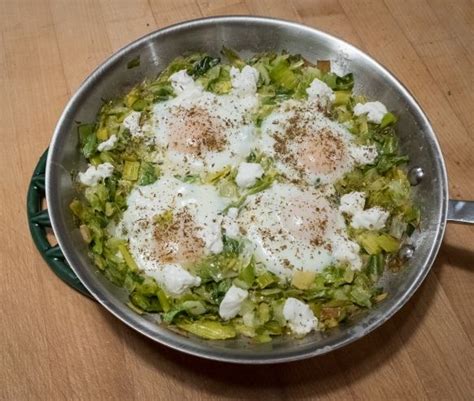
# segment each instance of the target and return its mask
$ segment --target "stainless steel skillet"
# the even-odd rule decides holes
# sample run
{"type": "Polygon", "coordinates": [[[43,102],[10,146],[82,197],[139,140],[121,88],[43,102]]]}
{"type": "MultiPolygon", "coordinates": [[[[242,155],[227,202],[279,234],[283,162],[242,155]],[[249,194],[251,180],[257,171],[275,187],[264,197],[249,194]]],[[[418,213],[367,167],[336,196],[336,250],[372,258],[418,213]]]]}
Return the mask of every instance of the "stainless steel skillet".
{"type": "Polygon", "coordinates": [[[466,223],[474,221],[474,206],[473,202],[449,201],[446,171],[441,151],[431,126],[423,111],[403,85],[378,63],[361,51],[343,41],[322,32],[295,23],[267,18],[237,16],[208,18],[178,24],[150,34],[132,43],[116,53],[93,72],[84,82],[67,105],[56,127],[47,160],[46,183],[46,194],[52,226],[66,259],[83,284],[105,308],[134,329],[160,343],[181,351],[206,358],[230,362],[256,364],[281,362],[301,359],[325,353],[343,346],[365,335],[386,321],[407,302],[429,272],[441,244],[447,219],[466,223]],[[201,50],[217,55],[223,46],[230,47],[246,55],[271,50],[286,50],[292,53],[300,53],[309,60],[331,59],[333,67],[337,73],[353,72],[356,78],[356,91],[383,102],[400,117],[398,131],[403,153],[410,155],[411,179],[414,185],[414,195],[422,210],[421,230],[412,237],[410,245],[403,250],[408,259],[406,268],[398,274],[387,273],[383,278],[383,283],[390,296],[375,309],[369,311],[358,320],[325,333],[316,333],[300,340],[281,338],[270,344],[258,345],[242,340],[219,342],[206,341],[177,334],[157,324],[152,316],[140,316],[126,306],[127,294],[107,281],[89,261],[86,248],[73,222],[68,206],[74,195],[70,170],[85,168],[85,162],[78,151],[76,129],[76,121],[93,121],[103,99],[118,96],[145,78],[155,76],[175,57],[185,52],[201,50]],[[127,63],[140,56],[140,67],[128,69],[127,63]]]}

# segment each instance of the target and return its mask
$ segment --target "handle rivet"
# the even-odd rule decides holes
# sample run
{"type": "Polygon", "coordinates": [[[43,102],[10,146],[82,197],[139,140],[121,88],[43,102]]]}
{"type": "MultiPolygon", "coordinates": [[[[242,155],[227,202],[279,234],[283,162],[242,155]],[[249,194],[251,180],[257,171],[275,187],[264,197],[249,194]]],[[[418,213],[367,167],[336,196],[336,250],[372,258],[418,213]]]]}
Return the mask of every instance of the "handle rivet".
{"type": "Polygon", "coordinates": [[[414,186],[418,185],[422,180],[423,179],[425,174],[423,169],[420,167],[414,167],[408,171],[408,179],[411,185],[414,186]]]}
{"type": "Polygon", "coordinates": [[[411,259],[414,255],[415,250],[414,246],[410,245],[405,245],[403,246],[402,246],[399,252],[399,255],[401,259],[406,261],[411,259]]]}

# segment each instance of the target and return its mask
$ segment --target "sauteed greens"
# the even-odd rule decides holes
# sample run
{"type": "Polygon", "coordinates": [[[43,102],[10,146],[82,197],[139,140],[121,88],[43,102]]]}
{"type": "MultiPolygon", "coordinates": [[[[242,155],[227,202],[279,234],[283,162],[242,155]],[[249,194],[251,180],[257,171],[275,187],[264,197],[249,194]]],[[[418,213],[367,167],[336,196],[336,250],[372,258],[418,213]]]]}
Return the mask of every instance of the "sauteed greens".
{"type": "MultiPolygon", "coordinates": [[[[73,175],[77,185],[77,197],[70,206],[94,264],[110,281],[130,292],[128,306],[140,314],[154,313],[158,320],[171,327],[206,339],[221,340],[244,336],[258,342],[269,342],[274,336],[287,335],[302,336],[313,330],[327,330],[374,306],[389,296],[378,283],[385,269],[400,269],[399,247],[419,225],[420,214],[410,197],[410,187],[404,167],[409,158],[400,154],[395,128],[397,117],[384,108],[352,92],[355,77],[351,74],[340,76],[332,72],[330,61],[309,62],[300,56],[283,53],[262,53],[245,60],[232,50],[224,48],[221,57],[198,53],[176,58],[154,79],[143,81],[123,97],[105,101],[94,123],[80,123],[78,130],[81,151],[90,166],[85,172],[73,175]],[[322,208],[325,217],[315,221],[293,212],[289,216],[275,212],[286,236],[270,227],[257,227],[263,204],[270,207],[285,196],[317,199],[316,216],[322,208]],[[333,168],[321,163],[323,172],[314,180],[301,163],[307,157],[298,152],[307,145],[308,116],[315,115],[324,127],[312,136],[329,132],[329,140],[338,139],[336,145],[321,144],[315,151],[328,152],[310,156],[310,162],[318,164],[323,157],[339,165],[333,168]],[[240,161],[232,149],[229,163],[218,169],[206,158],[223,153],[233,142],[232,135],[239,135],[245,130],[250,131],[249,150],[240,161]],[[239,107],[243,114],[229,122],[212,111],[225,106],[230,117],[239,107]],[[354,162],[348,153],[363,149],[366,153],[354,162]],[[212,240],[205,234],[216,224],[220,225],[212,240]],[[147,207],[158,210],[145,224],[147,207]],[[188,141],[170,140],[177,130],[188,141]],[[281,267],[272,267],[266,258],[270,254],[281,267]],[[322,260],[300,256],[304,254],[325,255],[322,260]],[[196,197],[184,206],[183,199],[191,193],[196,197]],[[214,199],[211,210],[198,209],[214,199]],[[174,187],[172,202],[166,201],[168,193],[174,187]],[[195,168],[189,160],[205,161],[195,168]],[[267,136],[273,147],[265,147],[267,136]],[[160,139],[166,130],[167,143],[160,139]],[[294,241],[295,252],[288,253],[294,241]],[[284,128],[272,132],[273,126],[284,128]],[[195,132],[206,137],[197,139],[195,132]],[[294,148],[298,157],[290,155],[294,148]],[[139,241],[133,236],[144,235],[139,241]]],[[[295,198],[282,206],[289,210],[300,201],[295,198]]]]}

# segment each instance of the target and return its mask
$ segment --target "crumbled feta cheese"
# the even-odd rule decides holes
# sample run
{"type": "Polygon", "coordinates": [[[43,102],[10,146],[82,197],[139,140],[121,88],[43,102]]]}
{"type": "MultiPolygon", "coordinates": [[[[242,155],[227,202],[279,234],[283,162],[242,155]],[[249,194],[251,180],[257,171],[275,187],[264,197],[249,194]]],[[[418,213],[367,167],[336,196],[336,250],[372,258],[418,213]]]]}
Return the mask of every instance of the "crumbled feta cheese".
{"type": "Polygon", "coordinates": [[[175,296],[179,296],[188,289],[195,286],[199,286],[201,282],[201,279],[192,275],[187,271],[178,265],[165,265],[159,273],[155,274],[151,271],[146,273],[150,275],[156,277],[158,282],[163,285],[165,289],[170,295],[175,296]]]}
{"type": "Polygon", "coordinates": [[[107,140],[102,142],[97,146],[97,150],[101,152],[103,151],[107,151],[113,149],[115,145],[118,140],[118,137],[114,134],[107,139],[107,140]]]}
{"type": "Polygon", "coordinates": [[[386,106],[382,103],[378,101],[368,102],[363,104],[359,103],[354,107],[354,113],[357,117],[363,114],[367,114],[368,121],[373,122],[377,124],[380,124],[385,114],[388,112],[386,106]]]}
{"type": "Polygon", "coordinates": [[[378,154],[377,150],[375,146],[351,146],[349,150],[350,154],[354,161],[358,164],[371,164],[377,159],[378,154]]]}
{"type": "Polygon", "coordinates": [[[335,99],[335,95],[332,89],[325,83],[319,79],[315,78],[312,82],[310,86],[306,90],[307,95],[308,93],[308,98],[315,101],[322,106],[325,107],[330,103],[332,103],[335,99]]]}
{"type": "Polygon", "coordinates": [[[225,217],[224,217],[222,226],[225,231],[226,236],[232,239],[237,239],[240,235],[240,229],[237,223],[233,220],[227,216],[225,217]]]}
{"type": "Polygon", "coordinates": [[[242,303],[248,296],[248,291],[242,289],[232,285],[226,293],[219,307],[219,314],[224,320],[228,320],[234,317],[239,313],[242,303]]]}
{"type": "Polygon", "coordinates": [[[96,167],[91,165],[88,168],[85,172],[80,172],[78,175],[79,180],[83,185],[90,186],[96,185],[100,180],[110,177],[112,174],[114,169],[113,165],[107,162],[107,163],[100,164],[96,167]]]}
{"type": "Polygon", "coordinates": [[[238,215],[238,208],[231,208],[227,211],[227,215],[223,217],[222,224],[222,226],[224,230],[227,237],[234,239],[238,238],[240,235],[240,230],[239,226],[235,220],[237,219],[238,215]]]}
{"type": "Polygon", "coordinates": [[[241,71],[237,68],[231,66],[230,74],[233,88],[233,92],[242,95],[252,95],[256,93],[257,89],[257,84],[259,77],[259,72],[254,68],[250,66],[246,65],[241,71]]]}
{"type": "Polygon", "coordinates": [[[185,70],[181,70],[171,75],[169,79],[173,88],[175,92],[178,96],[182,96],[191,97],[202,93],[203,89],[201,85],[194,80],[185,70]]]}
{"type": "Polygon", "coordinates": [[[222,238],[219,234],[219,236],[215,236],[212,242],[206,244],[206,247],[211,253],[216,254],[222,252],[224,246],[223,243],[222,238]]]}
{"type": "Polygon", "coordinates": [[[211,222],[206,222],[204,228],[200,233],[203,240],[204,240],[206,249],[210,252],[216,254],[222,252],[223,248],[222,234],[221,230],[222,218],[220,216],[211,222]]]}
{"type": "Polygon", "coordinates": [[[374,207],[369,209],[356,212],[352,217],[351,226],[356,229],[361,228],[369,229],[374,230],[379,230],[384,228],[386,221],[390,213],[379,207],[374,207]]]}
{"type": "Polygon", "coordinates": [[[252,186],[256,183],[257,179],[262,178],[264,171],[261,165],[257,163],[250,163],[244,162],[239,165],[238,173],[235,179],[238,186],[242,188],[247,188],[252,186]]]}
{"type": "Polygon", "coordinates": [[[221,253],[224,248],[224,244],[222,241],[222,237],[219,235],[215,235],[212,240],[208,239],[207,238],[206,247],[211,253],[221,253]]]}
{"type": "Polygon", "coordinates": [[[227,212],[227,216],[232,219],[236,219],[237,218],[239,213],[239,209],[235,207],[231,207],[233,208],[229,208],[227,212]]]}
{"type": "Polygon", "coordinates": [[[360,246],[356,243],[343,236],[335,234],[331,239],[333,256],[337,261],[342,263],[346,262],[350,265],[353,270],[360,270],[362,266],[362,262],[361,258],[359,254],[360,250],[360,246]]]}
{"type": "Polygon", "coordinates": [[[378,230],[383,228],[389,215],[390,214],[380,207],[375,207],[365,210],[364,211],[365,201],[365,194],[361,192],[352,192],[341,196],[339,210],[342,212],[352,216],[351,226],[355,228],[362,228],[378,230]]]}
{"type": "Polygon", "coordinates": [[[363,210],[365,205],[365,194],[362,192],[352,192],[342,196],[340,200],[340,204],[339,209],[342,213],[345,213],[351,216],[358,212],[363,210]]]}
{"type": "Polygon", "coordinates": [[[140,136],[144,133],[143,132],[140,126],[140,122],[141,114],[140,112],[132,111],[123,121],[123,126],[129,130],[131,135],[134,136],[140,136]]]}
{"type": "Polygon", "coordinates": [[[309,306],[295,298],[289,297],[285,302],[283,309],[283,316],[287,321],[290,328],[295,334],[299,335],[303,335],[307,334],[316,328],[318,321],[309,306]]]}

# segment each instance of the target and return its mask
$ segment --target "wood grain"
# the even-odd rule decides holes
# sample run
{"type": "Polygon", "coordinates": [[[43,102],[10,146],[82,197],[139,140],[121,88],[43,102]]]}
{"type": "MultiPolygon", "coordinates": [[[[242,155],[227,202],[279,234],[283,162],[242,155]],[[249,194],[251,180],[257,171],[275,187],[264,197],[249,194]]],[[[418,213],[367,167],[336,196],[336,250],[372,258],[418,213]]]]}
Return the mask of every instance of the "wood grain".
{"type": "Polygon", "coordinates": [[[123,325],[97,305],[68,288],[48,270],[29,238],[24,207],[26,190],[33,167],[49,141],[53,127],[70,95],[93,68],[113,52],[130,41],[155,29],[186,19],[219,14],[258,14],[294,20],[328,31],[359,46],[388,67],[407,85],[426,111],[438,135],[449,169],[451,197],[474,199],[474,95],[474,6],[471,0],[315,0],[270,1],[266,0],[99,0],[1,0],[0,6],[0,167],[2,174],[0,189],[0,249],[1,273],[0,400],[207,400],[236,399],[292,400],[307,399],[338,400],[474,400],[474,300],[474,231],[473,227],[450,225],[439,256],[428,279],[408,304],[383,327],[349,347],[315,359],[285,365],[248,367],[224,365],[179,354],[149,341],[123,325]]]}

